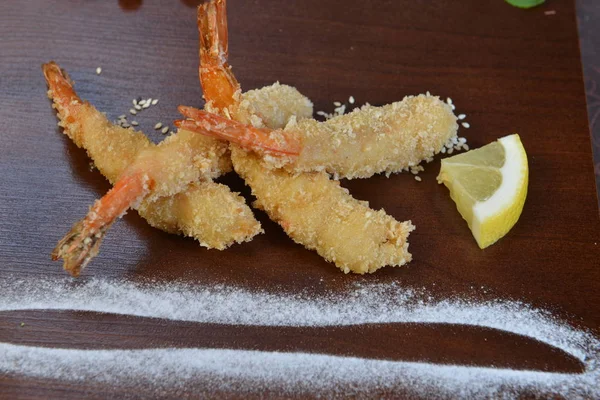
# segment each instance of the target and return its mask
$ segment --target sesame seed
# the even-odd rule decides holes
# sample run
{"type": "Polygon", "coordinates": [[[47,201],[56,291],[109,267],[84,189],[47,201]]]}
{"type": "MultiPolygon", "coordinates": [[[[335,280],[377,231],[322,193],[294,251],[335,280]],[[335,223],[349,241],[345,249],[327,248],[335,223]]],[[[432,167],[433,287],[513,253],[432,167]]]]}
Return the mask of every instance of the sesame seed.
{"type": "Polygon", "coordinates": [[[130,124],[128,123],[123,123],[121,126],[124,128],[129,128],[130,126],[130,124]]]}
{"type": "Polygon", "coordinates": [[[135,109],[131,109],[129,110],[130,114],[135,115],[137,114],[137,111],[135,109]]]}
{"type": "Polygon", "coordinates": [[[158,122],[154,127],[155,130],[158,130],[162,128],[162,123],[160,122],[158,122]]]}
{"type": "Polygon", "coordinates": [[[171,135],[176,133],[174,131],[170,131],[169,134],[171,134],[171,135]]]}
{"type": "Polygon", "coordinates": [[[549,11],[545,11],[544,14],[547,15],[555,15],[556,13],[556,11],[554,10],[547,10],[549,11]]]}
{"type": "Polygon", "coordinates": [[[121,114],[120,116],[119,114],[119,119],[123,119],[127,118],[127,115],[123,114],[121,114]]]}
{"type": "Polygon", "coordinates": [[[138,105],[138,100],[137,99],[133,99],[132,102],[134,106],[138,105]]]}
{"type": "Polygon", "coordinates": [[[146,100],[141,100],[138,104],[138,105],[143,106],[146,104],[146,100]]]}
{"type": "Polygon", "coordinates": [[[449,105],[453,104],[453,102],[451,98],[449,96],[446,101],[448,105],[449,103],[449,105]]]}
{"type": "Polygon", "coordinates": [[[446,153],[446,147],[445,146],[439,151],[442,153],[446,153]]]}
{"type": "Polygon", "coordinates": [[[145,109],[149,108],[151,104],[151,102],[150,101],[146,101],[143,105],[142,107],[145,109]]]}
{"type": "Polygon", "coordinates": [[[463,148],[465,151],[469,151],[469,146],[467,144],[463,144],[463,148]]]}
{"type": "Polygon", "coordinates": [[[157,99],[153,99],[151,102],[152,105],[156,105],[157,104],[159,100],[157,99]]]}
{"type": "Polygon", "coordinates": [[[418,176],[414,176],[414,179],[419,182],[423,181],[422,180],[422,178],[418,176]]]}
{"type": "Polygon", "coordinates": [[[101,74],[102,70],[102,68],[101,67],[97,67],[96,70],[96,74],[99,75],[101,74]]]}
{"type": "Polygon", "coordinates": [[[465,128],[470,128],[470,124],[467,122],[463,122],[461,125],[465,128]]]}
{"type": "Polygon", "coordinates": [[[135,109],[139,111],[143,108],[138,104],[134,106],[135,109]]]}
{"type": "Polygon", "coordinates": [[[447,154],[452,154],[454,150],[455,149],[452,148],[448,149],[447,154]]]}
{"type": "Polygon", "coordinates": [[[333,106],[340,107],[341,105],[341,103],[337,101],[336,101],[332,103],[335,105],[333,106]]]}
{"type": "Polygon", "coordinates": [[[326,112],[322,111],[317,111],[316,114],[322,116],[326,116],[327,114],[326,112]]]}
{"type": "Polygon", "coordinates": [[[450,105],[452,110],[454,111],[456,109],[455,105],[452,104],[450,105]]]}
{"type": "Polygon", "coordinates": [[[355,100],[353,96],[350,96],[349,98],[349,102],[350,104],[354,104],[355,102],[355,100]]]}
{"type": "Polygon", "coordinates": [[[462,120],[466,118],[466,114],[459,114],[457,118],[460,120],[462,120]]]}
{"type": "Polygon", "coordinates": [[[137,121],[132,121],[131,124],[133,126],[138,126],[139,125],[137,121]]]}
{"type": "Polygon", "coordinates": [[[162,128],[161,132],[164,134],[167,134],[169,130],[169,127],[168,126],[164,126],[166,127],[162,128]]]}

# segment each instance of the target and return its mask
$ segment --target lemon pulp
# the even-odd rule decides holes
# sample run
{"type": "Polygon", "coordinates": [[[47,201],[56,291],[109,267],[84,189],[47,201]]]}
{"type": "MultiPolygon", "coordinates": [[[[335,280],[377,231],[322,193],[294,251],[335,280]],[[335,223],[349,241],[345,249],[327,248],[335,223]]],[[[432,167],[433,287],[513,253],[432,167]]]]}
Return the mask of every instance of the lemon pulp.
{"type": "Polygon", "coordinates": [[[506,235],[519,219],[526,199],[528,182],[528,165],[526,153],[518,134],[512,134],[480,148],[442,160],[440,173],[437,180],[447,186],[460,214],[467,222],[480,248],[487,247],[506,235]]]}

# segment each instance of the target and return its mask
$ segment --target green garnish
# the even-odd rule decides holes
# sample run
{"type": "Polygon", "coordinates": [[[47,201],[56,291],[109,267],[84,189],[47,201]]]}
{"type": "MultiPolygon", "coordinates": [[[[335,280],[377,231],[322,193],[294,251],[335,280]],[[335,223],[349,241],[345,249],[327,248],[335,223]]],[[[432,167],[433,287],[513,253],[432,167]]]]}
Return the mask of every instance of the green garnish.
{"type": "Polygon", "coordinates": [[[526,9],[541,5],[546,1],[544,0],[504,0],[508,3],[516,7],[526,9]]]}

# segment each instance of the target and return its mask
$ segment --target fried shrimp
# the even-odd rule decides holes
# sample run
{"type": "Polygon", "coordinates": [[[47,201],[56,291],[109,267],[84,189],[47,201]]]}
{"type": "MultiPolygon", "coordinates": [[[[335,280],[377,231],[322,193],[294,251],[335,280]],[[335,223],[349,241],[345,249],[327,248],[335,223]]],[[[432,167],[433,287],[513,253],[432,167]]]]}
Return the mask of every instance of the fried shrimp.
{"type": "MultiPolygon", "coordinates": [[[[448,141],[457,134],[457,120],[449,106],[437,97],[426,95],[404,97],[402,101],[379,107],[367,105],[348,114],[335,117],[323,123],[310,119],[290,123],[283,129],[275,130],[250,126],[200,112],[194,114],[197,121],[204,128],[203,133],[209,136],[230,141],[263,156],[266,165],[276,168],[283,167],[293,173],[316,171],[325,171],[339,178],[367,178],[377,173],[384,172],[388,174],[401,171],[439,153],[448,141]]],[[[184,114],[191,119],[191,113],[184,114]]]]}
{"type": "MultiPolygon", "coordinates": [[[[316,251],[327,260],[332,262],[344,272],[369,273],[387,265],[400,266],[411,260],[407,240],[408,235],[414,228],[410,222],[398,222],[382,210],[376,211],[369,208],[367,203],[352,198],[346,189],[340,187],[339,182],[330,180],[324,172],[301,173],[292,175],[287,170],[267,168],[264,160],[232,143],[232,160],[234,168],[246,181],[257,199],[255,204],[266,211],[270,218],[279,223],[294,241],[316,251]]],[[[274,128],[270,121],[256,112],[249,118],[244,111],[244,98],[238,96],[239,86],[226,62],[227,52],[227,32],[224,24],[226,0],[214,0],[199,7],[198,21],[201,41],[200,52],[201,63],[211,68],[200,69],[202,85],[215,85],[205,92],[205,98],[216,109],[205,108],[210,111],[218,111],[221,115],[258,128],[274,128]],[[212,72],[202,77],[204,71],[212,72]]],[[[202,133],[212,127],[210,123],[188,119],[176,122],[181,127],[202,133]]],[[[300,93],[293,89],[288,92],[290,98],[297,97],[290,104],[304,103],[300,93]]],[[[187,107],[180,107],[180,111],[194,118],[199,110],[187,107]]],[[[289,120],[277,122],[283,125],[289,120]]]]}
{"type": "Polygon", "coordinates": [[[400,266],[410,261],[412,257],[408,250],[407,238],[414,227],[410,221],[400,223],[382,210],[376,211],[370,208],[367,202],[354,199],[345,188],[341,187],[338,181],[330,180],[326,173],[304,173],[293,175],[282,169],[275,170],[264,167],[264,163],[256,156],[234,146],[231,154],[236,172],[243,177],[257,199],[254,206],[267,212],[270,218],[280,224],[288,235],[296,242],[311,250],[315,250],[326,260],[333,263],[345,273],[352,272],[360,274],[371,273],[384,266],[400,266]]]}
{"type": "MultiPolygon", "coordinates": [[[[138,212],[153,226],[171,233],[178,233],[196,238],[204,247],[223,249],[236,242],[246,242],[263,230],[242,197],[230,191],[227,186],[207,181],[191,183],[176,195],[143,199],[137,206],[138,212]]],[[[43,65],[43,71],[49,86],[49,95],[58,114],[59,124],[67,135],[80,147],[86,149],[96,166],[111,183],[115,183],[142,152],[149,149],[173,146],[177,139],[170,139],[155,147],[141,132],[119,127],[110,123],[103,114],[77,96],[67,75],[53,62],[43,65]]],[[[85,226],[80,222],[52,253],[54,258],[76,254],[65,259],[65,268],[75,276],[97,252],[103,233],[111,223],[95,226],[95,219],[85,226]],[[96,229],[101,233],[86,237],[82,231],[90,232],[96,229]],[[82,240],[87,249],[78,251],[78,240],[82,240]]],[[[188,137],[188,144],[211,150],[214,156],[208,160],[208,176],[215,176],[228,171],[231,167],[229,156],[224,154],[225,147],[213,140],[197,142],[194,134],[187,132],[181,138],[188,137]]],[[[110,213],[103,207],[101,218],[105,220],[118,216],[126,205],[117,203],[127,197],[111,201],[110,213]]],[[[143,187],[126,187],[125,191],[135,199],[136,193],[145,192],[143,187]]],[[[139,183],[145,180],[128,179],[120,182],[121,186],[127,182],[139,183]]]]}

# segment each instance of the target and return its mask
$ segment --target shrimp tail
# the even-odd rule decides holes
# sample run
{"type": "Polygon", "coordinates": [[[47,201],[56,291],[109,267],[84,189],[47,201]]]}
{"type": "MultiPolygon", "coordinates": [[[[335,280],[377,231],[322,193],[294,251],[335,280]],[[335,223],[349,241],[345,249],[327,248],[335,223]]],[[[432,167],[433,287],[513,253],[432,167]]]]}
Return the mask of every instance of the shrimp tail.
{"type": "Polygon", "coordinates": [[[220,110],[224,110],[236,103],[235,96],[240,90],[240,85],[231,71],[231,68],[227,62],[228,56],[228,35],[226,9],[226,0],[218,0],[199,5],[197,12],[197,22],[200,39],[200,59],[199,76],[205,100],[211,102],[211,106],[220,110]]]}
{"type": "Polygon", "coordinates": [[[64,269],[75,277],[79,276],[81,270],[85,268],[90,261],[98,254],[100,246],[106,232],[111,224],[105,225],[92,234],[86,228],[85,220],[81,220],[74,225],[64,238],[60,240],[51,255],[52,260],[56,261],[61,257],[64,261],[64,269]]]}
{"type": "Polygon", "coordinates": [[[297,156],[300,152],[300,144],[296,137],[288,132],[281,130],[273,130],[266,128],[257,128],[188,106],[179,106],[177,110],[188,119],[175,121],[175,125],[180,128],[215,138],[232,142],[246,149],[273,155],[278,155],[297,156]]]}
{"type": "Polygon", "coordinates": [[[88,213],[85,218],[76,223],[70,231],[62,238],[50,256],[55,261],[62,257],[64,261],[64,269],[74,276],[78,276],[83,268],[98,254],[101,242],[106,232],[115,220],[126,212],[135,202],[140,200],[150,191],[153,184],[145,174],[134,174],[122,177],[107,194],[95,203],[88,213]]]}
{"type": "Polygon", "coordinates": [[[58,66],[54,61],[51,61],[42,65],[42,69],[49,88],[48,94],[60,111],[68,110],[72,104],[82,103],[82,101],[76,93],[73,87],[73,82],[65,71],[58,66]]]}

